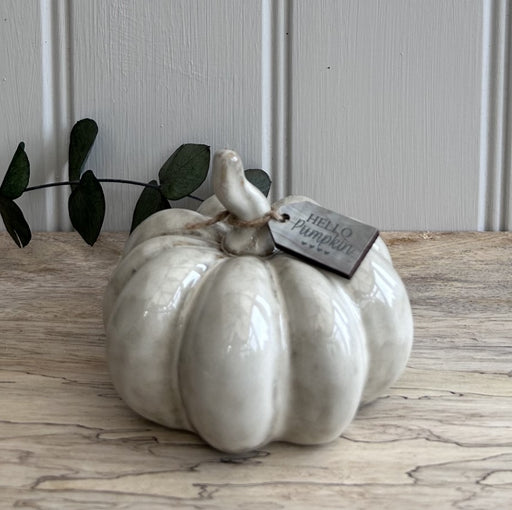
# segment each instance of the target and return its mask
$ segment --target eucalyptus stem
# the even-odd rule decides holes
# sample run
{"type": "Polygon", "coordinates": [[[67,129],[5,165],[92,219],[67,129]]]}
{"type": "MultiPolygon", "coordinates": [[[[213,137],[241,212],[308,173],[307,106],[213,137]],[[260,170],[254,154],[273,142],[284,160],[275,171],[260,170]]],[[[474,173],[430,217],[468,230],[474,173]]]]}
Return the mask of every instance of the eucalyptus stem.
{"type": "MultiPolygon", "coordinates": [[[[124,179],[106,178],[99,178],[98,181],[100,182],[115,183],[128,184],[140,186],[148,188],[156,189],[160,189],[160,186],[148,183],[145,183],[137,181],[124,179]]],[[[61,182],[57,182],[49,183],[28,187],[24,191],[26,192],[41,189],[53,187],[74,185],[78,185],[80,181],[63,181],[61,182]]],[[[203,202],[203,199],[194,195],[187,195],[187,197],[198,201],[203,202]]]]}
{"type": "Polygon", "coordinates": [[[91,247],[99,236],[105,216],[105,196],[102,183],[130,184],[144,188],[137,201],[133,212],[131,230],[151,215],[170,208],[171,203],[186,197],[203,203],[203,198],[188,193],[197,191],[206,178],[210,162],[210,147],[203,144],[183,144],[171,155],[158,172],[158,180],[152,180],[148,183],[125,179],[109,178],[97,178],[91,169],[83,171],[85,164],[98,132],[98,126],[94,120],[86,118],[76,122],[71,131],[69,141],[69,167],[68,180],[28,186],[30,178],[30,164],[23,141],[19,143],[4,177],[0,182],[0,220],[5,224],[7,231],[17,245],[21,247],[25,246],[31,241],[31,231],[22,211],[15,201],[26,192],[62,186],[72,187],[72,191],[69,195],[68,206],[69,217],[74,228],[91,247]]]}
{"type": "MultiPolygon", "coordinates": [[[[101,182],[109,182],[135,185],[157,189],[159,189],[159,186],[148,183],[145,183],[137,181],[123,179],[103,178],[99,178],[98,181],[101,182]]],[[[61,186],[70,185],[78,185],[80,181],[64,181],[60,182],[48,183],[25,188],[25,192],[45,188],[61,186]]]]}
{"type": "Polygon", "coordinates": [[[66,185],[72,185],[77,184],[80,182],[78,181],[67,181],[65,182],[60,182],[48,183],[40,185],[33,186],[25,188],[24,192],[32,191],[45,188],[56,187],[66,185]]]}

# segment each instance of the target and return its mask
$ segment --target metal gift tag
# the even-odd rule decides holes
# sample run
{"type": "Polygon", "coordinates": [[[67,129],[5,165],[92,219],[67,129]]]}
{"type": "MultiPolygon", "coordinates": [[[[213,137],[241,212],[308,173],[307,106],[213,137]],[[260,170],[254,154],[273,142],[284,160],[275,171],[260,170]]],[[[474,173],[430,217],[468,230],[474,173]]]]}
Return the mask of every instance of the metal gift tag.
{"type": "Polygon", "coordinates": [[[286,219],[284,222],[273,220],[269,222],[269,227],[276,246],[281,249],[307,261],[350,279],[353,275],[377,238],[379,234],[378,230],[371,226],[329,210],[307,201],[283,205],[278,212],[286,219]]]}

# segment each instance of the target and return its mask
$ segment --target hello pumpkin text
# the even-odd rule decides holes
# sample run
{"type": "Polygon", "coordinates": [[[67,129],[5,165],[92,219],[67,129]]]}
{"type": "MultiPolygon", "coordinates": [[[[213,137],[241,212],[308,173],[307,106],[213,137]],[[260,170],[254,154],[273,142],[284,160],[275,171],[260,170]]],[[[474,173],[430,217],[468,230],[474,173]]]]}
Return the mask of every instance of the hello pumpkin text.
{"type": "Polygon", "coordinates": [[[352,229],[338,223],[334,223],[327,217],[311,213],[307,219],[297,219],[290,230],[295,232],[301,239],[301,244],[319,252],[323,252],[327,255],[332,251],[342,252],[349,256],[355,254],[357,250],[351,243],[349,239],[352,235],[352,229]]]}

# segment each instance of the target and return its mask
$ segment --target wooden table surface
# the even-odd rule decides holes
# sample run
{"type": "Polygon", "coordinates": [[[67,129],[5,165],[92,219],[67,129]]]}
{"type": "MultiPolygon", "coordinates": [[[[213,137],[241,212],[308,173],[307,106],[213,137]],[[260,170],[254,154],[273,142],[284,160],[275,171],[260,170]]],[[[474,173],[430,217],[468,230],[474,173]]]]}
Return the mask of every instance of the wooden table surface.
{"type": "Polygon", "coordinates": [[[73,233],[37,234],[27,248],[19,250],[4,232],[0,236],[0,508],[63,509],[268,509],[293,508],[402,509],[437,508],[501,510],[512,507],[512,233],[384,233],[397,267],[408,289],[415,319],[415,343],[406,372],[387,394],[363,410],[341,438],[323,447],[300,447],[279,442],[239,457],[214,451],[192,434],[168,430],[138,417],[124,405],[111,385],[105,362],[102,299],[105,284],[119,256],[126,235],[104,233],[92,249],[73,233]]]}

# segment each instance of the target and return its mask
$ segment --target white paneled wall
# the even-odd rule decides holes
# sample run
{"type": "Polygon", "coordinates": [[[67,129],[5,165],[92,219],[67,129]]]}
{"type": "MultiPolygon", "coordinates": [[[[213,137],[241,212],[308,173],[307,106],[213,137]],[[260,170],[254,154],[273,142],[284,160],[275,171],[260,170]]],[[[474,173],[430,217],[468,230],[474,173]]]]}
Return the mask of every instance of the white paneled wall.
{"type": "MultiPolygon", "coordinates": [[[[42,5],[36,1],[28,2],[23,9],[17,0],[1,0],[0,5],[0,175],[2,179],[19,141],[25,140],[31,160],[41,164],[32,164],[41,181],[53,179],[52,172],[46,168],[43,161],[47,154],[55,154],[55,149],[43,120],[45,116],[46,93],[45,86],[49,78],[48,62],[43,59],[43,49],[48,46],[42,31],[42,5]]],[[[45,193],[40,193],[27,200],[24,196],[19,202],[27,217],[34,219],[33,224],[39,228],[47,225],[46,207],[51,208],[53,197],[45,193]]]]}
{"type": "MultiPolygon", "coordinates": [[[[147,181],[156,177],[160,167],[175,148],[185,142],[208,143],[212,148],[237,147],[249,164],[260,164],[264,149],[262,141],[262,16],[260,3],[252,1],[153,0],[149,1],[77,1],[71,3],[73,83],[73,115],[75,119],[87,116],[94,118],[102,129],[97,151],[93,154],[89,164],[109,177],[120,176],[147,181]]],[[[133,208],[133,198],[140,190],[115,185],[110,187],[106,202],[115,204],[115,214],[109,214],[108,228],[118,229],[127,228],[133,208]]]]}
{"type": "Polygon", "coordinates": [[[317,1],[300,0],[295,2],[292,16],[293,36],[291,132],[292,148],[292,188],[294,192],[305,189],[328,206],[388,228],[415,229],[475,228],[478,220],[479,155],[481,68],[481,2],[436,0],[422,1],[400,0],[373,2],[327,0],[317,1]]]}
{"type": "MultiPolygon", "coordinates": [[[[67,136],[74,121],[84,117],[94,117],[101,130],[88,164],[98,176],[149,181],[176,146],[186,142],[208,143],[214,149],[229,147],[239,150],[247,166],[264,168],[272,174],[274,197],[292,193],[309,195],[328,207],[386,229],[475,230],[512,228],[511,149],[512,140],[510,2],[506,0],[15,0],[0,0],[0,176],[4,173],[19,140],[25,140],[32,165],[32,184],[66,179],[67,136]]],[[[67,189],[33,192],[19,201],[33,230],[70,228],[66,212],[67,189]]],[[[128,229],[139,188],[105,184],[107,207],[106,230],[128,229]]],[[[212,190],[207,182],[197,194],[207,196],[212,190]]]]}

